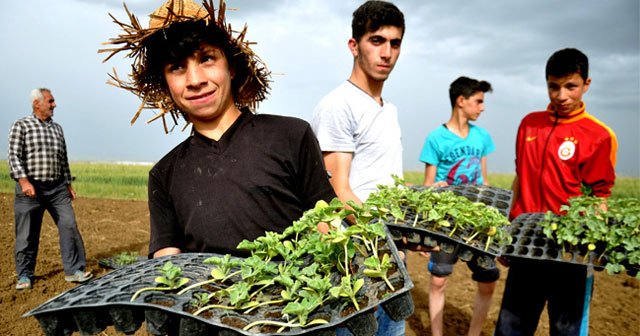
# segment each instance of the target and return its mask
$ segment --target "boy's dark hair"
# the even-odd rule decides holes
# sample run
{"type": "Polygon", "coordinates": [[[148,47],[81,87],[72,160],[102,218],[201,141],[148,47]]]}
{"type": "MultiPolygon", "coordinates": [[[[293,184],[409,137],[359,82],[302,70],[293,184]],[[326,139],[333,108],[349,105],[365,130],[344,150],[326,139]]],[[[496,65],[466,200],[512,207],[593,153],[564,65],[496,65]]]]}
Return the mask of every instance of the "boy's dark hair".
{"type": "Polygon", "coordinates": [[[213,23],[206,24],[204,20],[196,21],[178,22],[171,25],[169,29],[162,29],[153,35],[145,42],[146,48],[145,56],[147,66],[141,69],[141,83],[156,83],[160,87],[168,92],[163,70],[165,65],[182,61],[202,48],[203,43],[209,44],[222,50],[228,63],[230,71],[234,74],[232,81],[232,93],[234,101],[238,102],[238,94],[242,85],[247,81],[248,71],[246,66],[249,62],[245,54],[241,52],[237,45],[232,43],[228,34],[213,23]]]}
{"type": "Polygon", "coordinates": [[[551,76],[561,78],[576,73],[580,75],[585,82],[589,76],[589,68],[588,59],[586,55],[577,49],[573,48],[566,48],[555,52],[547,61],[545,77],[547,79],[551,76]]]}
{"type": "Polygon", "coordinates": [[[451,83],[449,88],[449,92],[450,100],[452,108],[454,107],[457,99],[460,95],[467,99],[478,92],[482,92],[484,93],[493,91],[490,83],[486,81],[480,81],[470,78],[463,76],[461,76],[451,83]]]}
{"type": "Polygon", "coordinates": [[[392,26],[402,28],[402,34],[404,34],[405,29],[404,14],[393,4],[386,1],[380,1],[370,0],[363,4],[353,12],[352,27],[352,38],[358,41],[368,32],[372,32],[376,31],[383,26],[392,26]]]}

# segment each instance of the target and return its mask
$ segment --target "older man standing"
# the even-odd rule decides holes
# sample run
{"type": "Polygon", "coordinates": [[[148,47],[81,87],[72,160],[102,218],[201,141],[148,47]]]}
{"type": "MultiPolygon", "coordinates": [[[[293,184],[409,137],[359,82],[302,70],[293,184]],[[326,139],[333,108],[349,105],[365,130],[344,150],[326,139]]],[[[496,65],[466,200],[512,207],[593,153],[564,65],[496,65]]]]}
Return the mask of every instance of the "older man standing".
{"type": "Polygon", "coordinates": [[[51,119],[56,105],[55,100],[50,90],[45,88],[31,90],[32,115],[20,119],[14,122],[9,133],[9,145],[8,158],[11,177],[16,180],[15,199],[14,206],[16,231],[15,257],[17,277],[16,289],[31,289],[39,245],[39,239],[44,211],[47,210],[58,227],[60,248],[65,274],[65,280],[71,282],[84,282],[92,278],[92,273],[85,271],[86,261],[83,241],[77,226],[74,211],[70,202],[77,196],[71,185],[71,177],[62,127],[51,119]]]}

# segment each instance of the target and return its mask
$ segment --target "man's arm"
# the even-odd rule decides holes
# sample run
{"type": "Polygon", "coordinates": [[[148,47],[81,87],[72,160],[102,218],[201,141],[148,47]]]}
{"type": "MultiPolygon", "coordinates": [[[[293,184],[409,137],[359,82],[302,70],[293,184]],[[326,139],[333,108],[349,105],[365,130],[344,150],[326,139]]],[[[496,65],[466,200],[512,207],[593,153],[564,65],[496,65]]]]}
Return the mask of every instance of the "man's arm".
{"type": "MultiPolygon", "coordinates": [[[[349,183],[349,174],[353,155],[349,152],[323,152],[323,155],[326,168],[330,173],[331,175],[330,181],[339,199],[344,203],[348,200],[352,200],[358,204],[362,204],[362,202],[353,192],[349,183]]],[[[414,251],[437,251],[439,248],[430,249],[420,245],[415,245],[411,244],[411,246],[405,246],[414,251]]],[[[326,233],[328,231],[328,227],[323,228],[318,227],[319,231],[326,233]]],[[[400,251],[402,260],[404,260],[404,252],[400,251]]],[[[403,242],[407,245],[406,238],[403,238],[403,242]]],[[[354,219],[347,218],[350,222],[354,219]]],[[[400,248],[405,248],[404,246],[400,246],[400,248]]]]}
{"type": "Polygon", "coordinates": [[[180,242],[183,241],[183,231],[179,226],[177,217],[173,203],[161,180],[163,176],[155,167],[149,172],[148,187],[148,202],[150,222],[149,256],[154,258],[162,256],[181,253],[180,242]]]}
{"type": "Polygon", "coordinates": [[[352,200],[358,204],[362,204],[362,202],[355,194],[351,188],[349,181],[350,168],[353,156],[352,152],[323,152],[323,156],[326,168],[331,175],[330,182],[339,200],[345,203],[349,200],[352,200]]]}
{"type": "Polygon", "coordinates": [[[36,197],[35,189],[28,179],[26,173],[25,164],[21,159],[21,153],[25,144],[24,143],[24,138],[23,129],[19,122],[15,122],[10,129],[9,138],[8,160],[11,177],[17,181],[23,194],[28,197],[36,197]]]}
{"type": "Polygon", "coordinates": [[[519,195],[519,188],[520,190],[519,183],[519,178],[517,174],[516,175],[512,183],[512,201],[511,208],[513,208],[517,199],[518,199],[519,195]]]}
{"type": "Polygon", "coordinates": [[[423,185],[429,187],[443,187],[448,185],[446,181],[441,181],[435,182],[435,178],[437,171],[437,166],[426,163],[425,164],[425,176],[424,180],[423,185]]]}
{"type": "Polygon", "coordinates": [[[156,258],[168,255],[173,255],[181,253],[181,251],[179,248],[173,247],[168,247],[157,250],[153,255],[153,258],[156,258]]]}
{"type": "Polygon", "coordinates": [[[481,158],[481,174],[483,178],[483,185],[489,185],[487,169],[487,157],[485,156],[481,158]]]}
{"type": "Polygon", "coordinates": [[[17,181],[22,178],[26,179],[27,177],[25,162],[22,161],[22,154],[25,144],[25,130],[19,121],[15,121],[10,130],[8,138],[8,161],[10,172],[10,176],[17,181]]]}

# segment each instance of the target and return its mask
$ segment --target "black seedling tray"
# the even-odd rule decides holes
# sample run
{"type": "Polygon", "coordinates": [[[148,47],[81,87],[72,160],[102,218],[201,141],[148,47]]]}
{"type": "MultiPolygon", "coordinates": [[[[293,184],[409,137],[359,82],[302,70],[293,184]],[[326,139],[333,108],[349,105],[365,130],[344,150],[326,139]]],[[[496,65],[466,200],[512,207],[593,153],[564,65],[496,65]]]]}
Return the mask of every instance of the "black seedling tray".
{"type": "MultiPolygon", "coordinates": [[[[432,188],[432,190],[437,192],[450,191],[459,196],[463,196],[474,202],[481,202],[498,210],[506,217],[508,217],[511,205],[513,191],[492,186],[482,185],[465,184],[463,185],[452,185],[436,188],[432,188]]],[[[430,188],[422,186],[412,186],[411,188],[418,191],[422,191],[430,188]]]]}
{"type": "Polygon", "coordinates": [[[495,267],[495,258],[499,256],[501,251],[498,245],[491,243],[487,249],[483,247],[472,244],[475,242],[466,243],[465,238],[470,236],[468,230],[462,230],[461,234],[448,235],[446,230],[439,232],[434,231],[420,227],[413,227],[402,224],[396,224],[387,221],[385,223],[388,227],[394,241],[398,246],[404,246],[403,237],[409,245],[419,245],[431,248],[439,246],[440,250],[450,254],[455,253],[462,260],[466,262],[471,260],[475,255],[478,259],[479,265],[484,268],[491,268],[495,267]]]}
{"type": "MultiPolygon", "coordinates": [[[[419,245],[432,248],[440,245],[440,250],[449,253],[456,253],[461,260],[468,261],[477,256],[479,266],[486,268],[495,268],[495,258],[501,254],[501,247],[492,242],[486,249],[484,244],[478,245],[477,239],[467,244],[466,240],[471,234],[471,230],[459,230],[452,235],[449,228],[441,228],[442,231],[436,231],[422,227],[412,225],[416,215],[407,209],[404,222],[383,221],[389,228],[394,242],[400,246],[404,245],[403,238],[411,245],[419,245]]],[[[506,217],[510,210],[512,191],[491,186],[469,185],[457,185],[436,188],[432,190],[436,192],[450,191],[459,196],[463,196],[474,202],[481,202],[498,210],[506,217]]],[[[426,186],[412,186],[411,188],[418,191],[428,190],[426,186]]]]}
{"type": "MultiPolygon", "coordinates": [[[[564,246],[557,245],[553,238],[549,238],[543,233],[543,229],[537,224],[545,220],[545,213],[523,213],[513,220],[509,229],[513,239],[511,244],[502,248],[501,255],[509,258],[537,260],[544,260],[589,266],[593,266],[595,270],[602,271],[607,263],[606,257],[600,257],[602,250],[597,247],[594,251],[589,251],[586,246],[573,246],[568,244],[564,246]]],[[[626,265],[628,275],[635,276],[638,271],[637,267],[626,265]]]]}
{"type": "MultiPolygon", "coordinates": [[[[246,331],[241,328],[254,321],[266,320],[286,321],[279,313],[283,306],[274,311],[273,307],[261,307],[248,314],[216,308],[196,316],[189,311],[191,298],[195,292],[212,292],[216,290],[215,284],[209,287],[198,287],[178,296],[176,292],[154,291],[144,291],[133,302],[129,301],[134,293],[141,288],[158,286],[153,279],[161,274],[157,269],[169,261],[183,270],[182,276],[190,279],[187,285],[210,279],[211,266],[202,262],[209,257],[222,255],[199,253],[188,253],[146,260],[113,271],[95,280],[62,293],[23,315],[36,317],[46,335],[67,335],[77,330],[83,335],[96,335],[112,324],[117,331],[129,334],[135,332],[145,321],[147,330],[152,335],[240,335],[333,335],[337,327],[348,327],[354,335],[365,336],[374,335],[377,327],[373,313],[375,307],[380,306],[396,321],[407,319],[413,312],[414,308],[410,292],[413,284],[394,244],[384,244],[380,248],[381,253],[388,252],[397,270],[390,272],[389,279],[396,289],[391,293],[383,280],[364,276],[363,256],[357,254],[352,261],[353,267],[359,269],[356,273],[366,280],[358,295],[361,310],[357,311],[352,306],[339,301],[320,307],[309,317],[308,321],[320,318],[327,320],[327,324],[305,328],[292,328],[278,333],[274,327],[254,327],[246,331]]],[[[331,280],[334,286],[340,283],[340,275],[335,273],[331,280]]],[[[264,295],[279,296],[279,291],[275,291],[264,295]]]]}
{"type": "Polygon", "coordinates": [[[586,249],[572,248],[564,248],[555,243],[552,238],[546,237],[538,223],[544,220],[545,213],[523,213],[513,220],[510,228],[510,232],[513,238],[512,243],[503,248],[502,255],[511,258],[519,258],[555,261],[576,264],[596,266],[603,266],[598,259],[597,253],[586,249]]]}

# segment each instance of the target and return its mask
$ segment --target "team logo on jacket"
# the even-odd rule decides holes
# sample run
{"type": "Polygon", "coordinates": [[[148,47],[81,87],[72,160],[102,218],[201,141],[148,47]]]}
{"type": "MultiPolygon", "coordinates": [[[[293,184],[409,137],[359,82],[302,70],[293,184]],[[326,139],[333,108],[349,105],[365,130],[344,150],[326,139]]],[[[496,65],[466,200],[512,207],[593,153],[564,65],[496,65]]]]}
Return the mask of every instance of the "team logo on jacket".
{"type": "Polygon", "coordinates": [[[576,149],[577,140],[576,140],[572,137],[568,137],[564,139],[564,141],[560,146],[558,150],[558,157],[562,160],[568,160],[572,158],[574,156],[576,149]]]}

